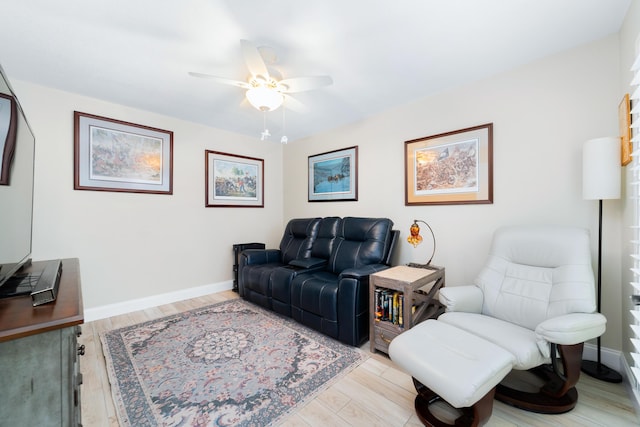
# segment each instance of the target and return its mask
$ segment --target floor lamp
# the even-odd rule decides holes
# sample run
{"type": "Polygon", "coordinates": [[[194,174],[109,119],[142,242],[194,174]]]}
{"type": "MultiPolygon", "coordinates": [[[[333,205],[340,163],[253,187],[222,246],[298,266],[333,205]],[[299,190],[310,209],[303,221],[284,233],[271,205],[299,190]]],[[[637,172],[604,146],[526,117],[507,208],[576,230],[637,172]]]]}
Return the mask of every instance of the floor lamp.
{"type": "MultiPolygon", "coordinates": [[[[619,199],[621,191],[621,151],[620,138],[614,137],[605,137],[586,141],[583,147],[583,198],[589,200],[599,200],[598,264],[597,269],[597,310],[601,313],[602,277],[602,215],[603,199],[619,199]]],[[[621,374],[601,363],[601,338],[597,337],[597,361],[591,361],[583,360],[581,368],[583,372],[597,379],[609,382],[617,383],[622,381],[621,374]]]]}

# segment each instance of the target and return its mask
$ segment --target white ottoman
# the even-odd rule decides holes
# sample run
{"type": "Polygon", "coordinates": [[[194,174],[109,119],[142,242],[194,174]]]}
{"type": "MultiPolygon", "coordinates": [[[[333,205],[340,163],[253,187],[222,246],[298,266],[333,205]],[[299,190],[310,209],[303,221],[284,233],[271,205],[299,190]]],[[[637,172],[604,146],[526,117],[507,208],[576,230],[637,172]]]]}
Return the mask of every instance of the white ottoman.
{"type": "Polygon", "coordinates": [[[415,403],[418,416],[427,425],[433,425],[435,421],[442,423],[430,413],[427,406],[441,398],[452,406],[462,410],[463,414],[460,419],[456,420],[456,425],[481,425],[487,422],[491,415],[495,386],[511,371],[513,364],[513,355],[502,348],[456,327],[430,318],[398,336],[389,344],[389,357],[400,367],[412,376],[418,392],[415,403]]]}

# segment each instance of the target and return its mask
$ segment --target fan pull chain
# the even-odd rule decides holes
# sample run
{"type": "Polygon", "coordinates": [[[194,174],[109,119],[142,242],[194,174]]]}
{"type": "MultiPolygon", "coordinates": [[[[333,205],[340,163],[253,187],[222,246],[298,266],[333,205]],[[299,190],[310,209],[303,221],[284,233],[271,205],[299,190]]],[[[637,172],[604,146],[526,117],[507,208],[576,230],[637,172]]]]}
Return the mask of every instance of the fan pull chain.
{"type": "Polygon", "coordinates": [[[266,127],[266,111],[263,111],[263,131],[261,134],[261,140],[263,141],[267,139],[271,136],[269,131],[266,127]]]}
{"type": "Polygon", "coordinates": [[[283,144],[287,144],[288,143],[288,139],[285,132],[285,108],[283,104],[282,108],[283,114],[283,125],[282,127],[283,131],[283,135],[280,142],[283,144]]]}

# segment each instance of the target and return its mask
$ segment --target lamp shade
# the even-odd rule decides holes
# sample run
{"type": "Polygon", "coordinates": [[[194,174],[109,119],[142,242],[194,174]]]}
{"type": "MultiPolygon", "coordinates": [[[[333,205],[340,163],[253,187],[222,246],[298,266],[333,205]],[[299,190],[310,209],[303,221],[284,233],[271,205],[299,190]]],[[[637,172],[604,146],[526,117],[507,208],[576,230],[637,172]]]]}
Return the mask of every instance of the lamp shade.
{"type": "Polygon", "coordinates": [[[282,94],[273,89],[271,89],[261,86],[249,89],[246,93],[246,96],[249,102],[257,109],[261,111],[271,111],[276,109],[282,105],[284,98],[282,94]]]}
{"type": "Polygon", "coordinates": [[[589,200],[616,199],[620,198],[621,190],[620,138],[616,137],[604,137],[586,141],[583,146],[583,198],[589,200]]]}

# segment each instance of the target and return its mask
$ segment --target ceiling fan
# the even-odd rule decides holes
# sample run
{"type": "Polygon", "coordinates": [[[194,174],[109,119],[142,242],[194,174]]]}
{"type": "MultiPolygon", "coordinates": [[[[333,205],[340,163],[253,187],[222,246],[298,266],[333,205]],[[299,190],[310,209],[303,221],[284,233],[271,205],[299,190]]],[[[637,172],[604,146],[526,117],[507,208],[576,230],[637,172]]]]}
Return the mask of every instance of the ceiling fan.
{"type": "Polygon", "coordinates": [[[248,40],[240,40],[243,57],[250,74],[246,82],[195,72],[188,72],[191,76],[211,79],[219,83],[235,86],[246,90],[246,97],[250,104],[260,111],[272,111],[280,107],[286,99],[288,107],[294,110],[303,110],[303,105],[289,94],[293,93],[309,91],[333,84],[331,76],[318,76],[277,79],[270,75],[263,57],[257,47],[248,40]]]}

